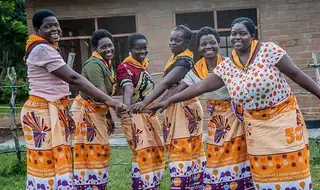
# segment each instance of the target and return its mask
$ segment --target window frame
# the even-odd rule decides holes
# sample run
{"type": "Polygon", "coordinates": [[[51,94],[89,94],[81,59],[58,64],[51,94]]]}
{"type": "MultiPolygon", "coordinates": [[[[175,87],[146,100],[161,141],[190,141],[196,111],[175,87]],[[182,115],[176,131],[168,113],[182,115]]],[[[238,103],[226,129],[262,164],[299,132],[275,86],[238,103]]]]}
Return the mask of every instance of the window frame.
{"type": "MultiPolygon", "coordinates": [[[[98,26],[98,18],[118,17],[123,16],[133,16],[135,17],[135,21],[136,31],[139,31],[139,29],[137,13],[130,13],[126,14],[122,14],[108,15],[104,15],[89,17],[76,17],[78,18],[72,17],[62,17],[58,18],[58,21],[62,20],[66,21],[70,20],[87,19],[94,19],[94,21],[95,31],[99,29],[98,26]]],[[[68,40],[89,39],[91,38],[91,34],[90,36],[78,36],[66,37],[62,37],[61,36],[60,41],[68,40]]],[[[112,34],[113,38],[122,37],[127,37],[134,33],[124,33],[122,34],[112,34]]]]}
{"type": "MultiPolygon", "coordinates": [[[[209,12],[213,12],[214,20],[214,28],[216,28],[215,24],[216,22],[216,18],[215,11],[211,9],[202,9],[204,10],[200,9],[201,10],[197,9],[196,10],[192,10],[188,12],[189,11],[182,10],[184,11],[174,11],[173,14],[173,27],[177,26],[176,25],[176,16],[177,14],[192,13],[198,13],[209,12]]],[[[194,33],[195,31],[196,33],[200,30],[190,30],[194,33]]]]}
{"type": "MultiPolygon", "coordinates": [[[[262,35],[261,37],[260,18],[259,20],[260,16],[259,6],[248,6],[244,7],[230,7],[226,8],[208,9],[197,9],[183,10],[173,11],[173,27],[177,26],[176,25],[176,14],[186,13],[205,12],[213,12],[214,22],[214,28],[218,33],[221,32],[230,32],[231,30],[231,28],[218,28],[217,26],[218,24],[217,19],[218,21],[217,15],[217,11],[224,11],[250,9],[256,9],[257,13],[257,24],[256,28],[259,32],[258,33],[258,39],[261,39],[262,35]]],[[[196,33],[200,30],[190,30],[194,33],[196,33]]]]}
{"type": "MultiPolygon", "coordinates": [[[[259,6],[248,6],[246,7],[230,7],[226,8],[208,9],[198,9],[196,10],[192,9],[188,10],[183,10],[173,11],[173,26],[171,27],[175,27],[176,25],[176,14],[187,13],[207,12],[213,12],[214,28],[217,32],[227,32],[231,31],[231,28],[218,28],[218,22],[217,11],[231,11],[243,9],[256,9],[257,11],[257,24],[256,29],[260,31],[261,31],[260,24],[260,15],[259,6]]],[[[261,32],[258,33],[258,37],[260,40],[261,36],[261,32]]],[[[193,32],[197,32],[200,30],[190,30],[193,32]]]]}

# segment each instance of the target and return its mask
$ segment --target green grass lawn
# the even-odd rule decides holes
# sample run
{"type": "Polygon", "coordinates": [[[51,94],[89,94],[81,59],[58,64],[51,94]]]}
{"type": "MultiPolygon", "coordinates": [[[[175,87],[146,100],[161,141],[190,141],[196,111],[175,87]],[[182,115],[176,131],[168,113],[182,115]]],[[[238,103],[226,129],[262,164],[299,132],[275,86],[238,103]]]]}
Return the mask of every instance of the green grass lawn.
{"type": "MultiPolygon", "coordinates": [[[[113,190],[127,190],[131,189],[131,169],[130,165],[131,157],[131,152],[128,147],[113,147],[111,153],[111,164],[109,172],[109,180],[108,189],[113,190]]],[[[0,189],[16,190],[20,190],[25,189],[25,173],[26,169],[25,164],[25,156],[23,156],[23,164],[16,164],[16,159],[14,153],[10,153],[8,154],[0,154],[0,189]]],[[[313,140],[312,139],[310,143],[311,147],[311,161],[312,165],[311,166],[313,185],[313,190],[320,190],[320,145],[313,140]]],[[[162,180],[161,189],[164,190],[169,189],[169,178],[168,169],[166,169],[163,181],[162,180]]]]}

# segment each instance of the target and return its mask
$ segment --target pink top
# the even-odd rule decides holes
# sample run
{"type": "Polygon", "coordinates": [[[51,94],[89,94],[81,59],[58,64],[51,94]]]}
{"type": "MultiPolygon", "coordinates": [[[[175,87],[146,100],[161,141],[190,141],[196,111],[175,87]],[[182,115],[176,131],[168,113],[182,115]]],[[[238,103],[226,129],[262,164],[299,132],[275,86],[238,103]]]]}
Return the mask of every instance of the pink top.
{"type": "Polygon", "coordinates": [[[33,48],[26,61],[27,66],[28,70],[27,72],[29,85],[30,89],[29,94],[43,98],[49,101],[56,101],[62,98],[71,94],[69,90],[69,84],[50,73],[66,64],[57,50],[50,46],[45,44],[40,44],[33,48]]]}
{"type": "Polygon", "coordinates": [[[285,79],[285,77],[276,66],[279,61],[286,53],[281,47],[271,42],[262,43],[262,44],[254,60],[249,66],[247,72],[237,68],[235,64],[230,60],[224,61],[215,68],[214,73],[218,75],[224,81],[232,99],[232,100],[238,104],[243,105],[246,110],[258,110],[273,107],[286,100],[290,96],[291,90],[285,79]]]}

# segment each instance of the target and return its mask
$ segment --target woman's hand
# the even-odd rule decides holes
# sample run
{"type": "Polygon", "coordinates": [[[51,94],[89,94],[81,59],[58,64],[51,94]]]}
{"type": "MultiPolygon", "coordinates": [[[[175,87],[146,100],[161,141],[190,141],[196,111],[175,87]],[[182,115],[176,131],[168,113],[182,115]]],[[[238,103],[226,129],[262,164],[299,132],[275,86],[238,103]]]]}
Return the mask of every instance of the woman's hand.
{"type": "Polygon", "coordinates": [[[118,115],[126,114],[128,111],[128,107],[124,104],[116,100],[112,99],[111,101],[106,101],[105,104],[106,104],[113,108],[117,114],[118,115]]]}
{"type": "Polygon", "coordinates": [[[142,101],[140,102],[139,102],[135,104],[131,105],[129,111],[130,109],[130,113],[133,112],[134,113],[138,113],[143,110],[146,106],[146,104],[142,101]]]}
{"type": "Polygon", "coordinates": [[[106,115],[107,128],[108,134],[109,136],[114,133],[115,129],[115,124],[112,118],[111,112],[109,110],[108,113],[106,115]]]}
{"type": "Polygon", "coordinates": [[[165,100],[166,101],[162,101],[157,103],[153,105],[148,108],[150,111],[151,109],[153,113],[154,111],[154,113],[158,111],[160,113],[161,113],[168,107],[169,107],[170,104],[169,101],[165,100]]]}

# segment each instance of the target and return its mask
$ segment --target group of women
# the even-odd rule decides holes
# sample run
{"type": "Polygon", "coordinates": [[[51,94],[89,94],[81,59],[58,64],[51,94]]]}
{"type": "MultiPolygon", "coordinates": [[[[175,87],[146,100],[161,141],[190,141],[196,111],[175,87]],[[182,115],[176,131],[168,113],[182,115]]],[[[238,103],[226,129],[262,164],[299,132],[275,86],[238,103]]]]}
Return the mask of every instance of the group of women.
{"type": "Polygon", "coordinates": [[[128,37],[129,56],[115,69],[111,62],[115,50],[112,36],[108,31],[101,29],[94,32],[91,37],[92,55],[83,65],[81,76],[75,72],[65,64],[56,45],[61,35],[61,29],[54,13],[48,10],[42,10],[35,13],[32,20],[36,35],[31,35],[27,42],[25,61],[28,68],[28,78],[30,85],[30,97],[22,108],[21,119],[26,141],[27,153],[27,189],[106,189],[108,181],[108,163],[110,156],[110,148],[107,137],[112,134],[115,126],[109,108],[114,109],[121,121],[122,128],[132,151],[132,189],[159,189],[165,168],[165,151],[168,155],[168,164],[171,180],[170,189],[242,189],[275,189],[279,190],[296,189],[312,190],[309,162],[308,138],[304,121],[295,97],[285,79],[285,75],[305,89],[320,98],[320,89],[313,80],[296,67],[286,52],[274,43],[255,41],[255,25],[251,19],[243,17],[234,20],[231,26],[231,39],[234,49],[230,58],[219,55],[219,34],[210,27],[202,27],[195,37],[201,59],[194,64],[193,54],[188,48],[193,34],[188,27],[181,25],[174,27],[170,35],[170,47],[172,54],[163,70],[163,79],[155,88],[153,79],[147,70],[149,63],[148,56],[148,40],[143,34],[135,33],[128,37]],[[203,95],[207,100],[207,106],[210,119],[208,126],[207,149],[205,153],[203,141],[203,122],[204,114],[198,96],[203,95]],[[111,98],[118,84],[123,91],[123,104],[111,98]],[[80,91],[69,109],[69,86],[80,91]],[[158,114],[164,110],[164,115],[162,127],[157,118],[158,114]],[[71,136],[74,136],[74,150],[71,151],[71,136]],[[163,131],[163,142],[160,135],[161,127],[163,131]]]}

